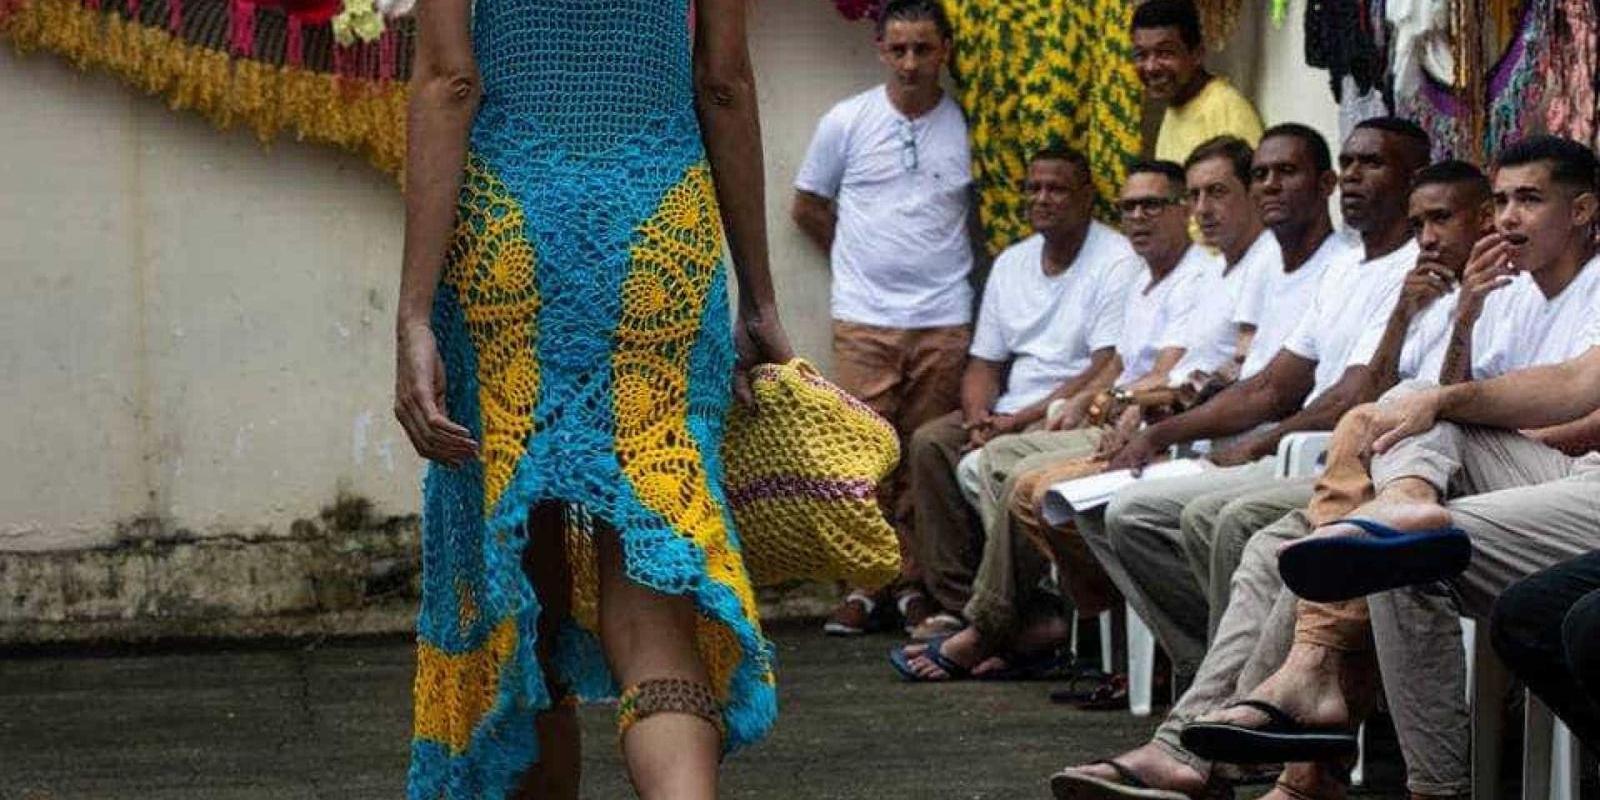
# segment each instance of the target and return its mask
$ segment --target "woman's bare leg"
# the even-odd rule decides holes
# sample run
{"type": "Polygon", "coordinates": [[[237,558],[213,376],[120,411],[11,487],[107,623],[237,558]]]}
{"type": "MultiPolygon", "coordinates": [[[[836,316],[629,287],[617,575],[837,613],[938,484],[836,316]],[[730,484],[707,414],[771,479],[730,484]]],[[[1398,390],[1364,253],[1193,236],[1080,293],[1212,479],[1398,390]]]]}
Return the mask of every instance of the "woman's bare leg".
{"type": "MultiPolygon", "coordinates": [[[[648,589],[628,579],[618,538],[614,530],[596,529],[601,589],[599,606],[601,638],[611,670],[624,691],[663,680],[681,681],[709,688],[709,679],[695,646],[696,611],[689,597],[665,595],[648,589]]],[[[706,718],[688,712],[664,711],[641,717],[623,732],[622,749],[632,783],[642,800],[710,800],[716,797],[718,770],[722,743],[719,728],[706,718]]]]}
{"type": "Polygon", "coordinates": [[[555,644],[560,624],[570,613],[571,579],[567,564],[565,540],[565,522],[560,504],[546,504],[531,510],[528,522],[528,542],[523,554],[523,568],[533,582],[542,607],[538,625],[537,655],[554,705],[536,718],[539,760],[523,777],[513,794],[513,800],[578,800],[581,766],[580,732],[575,707],[565,700],[566,688],[557,683],[552,665],[555,644]]]}

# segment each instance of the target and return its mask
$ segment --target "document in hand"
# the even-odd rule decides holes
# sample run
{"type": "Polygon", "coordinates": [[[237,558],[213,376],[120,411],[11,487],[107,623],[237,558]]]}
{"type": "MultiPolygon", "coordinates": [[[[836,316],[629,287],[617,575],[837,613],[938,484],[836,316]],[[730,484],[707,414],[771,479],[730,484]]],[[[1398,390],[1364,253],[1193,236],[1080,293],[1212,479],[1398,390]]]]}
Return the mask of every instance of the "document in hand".
{"type": "Polygon", "coordinates": [[[1113,495],[1124,487],[1137,481],[1188,476],[1202,473],[1207,468],[1200,461],[1192,459],[1179,459],[1147,465],[1138,478],[1128,469],[1111,471],[1058,483],[1048,488],[1042,507],[1043,520],[1048,524],[1057,526],[1070,522],[1075,513],[1092,510],[1107,504],[1113,495]]]}

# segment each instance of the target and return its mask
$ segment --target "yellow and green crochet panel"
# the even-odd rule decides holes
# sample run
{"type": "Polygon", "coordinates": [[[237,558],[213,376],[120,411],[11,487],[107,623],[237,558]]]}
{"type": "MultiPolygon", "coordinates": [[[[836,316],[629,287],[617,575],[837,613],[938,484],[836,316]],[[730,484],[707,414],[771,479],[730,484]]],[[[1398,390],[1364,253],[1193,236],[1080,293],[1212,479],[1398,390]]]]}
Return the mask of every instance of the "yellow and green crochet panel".
{"type": "Polygon", "coordinates": [[[991,253],[1029,235],[1020,188],[1030,153],[1051,145],[1069,146],[1085,154],[1091,162],[1098,198],[1097,209],[1104,214],[1121,186],[1127,163],[1139,153],[1142,91],[1131,65],[1129,31],[1135,0],[944,0],[956,34],[953,70],[958,86],[957,98],[968,116],[981,219],[991,253]]]}
{"type": "Polygon", "coordinates": [[[423,543],[424,576],[409,794],[413,799],[502,797],[537,757],[533,717],[551,704],[548,681],[566,687],[581,699],[612,699],[619,693],[598,642],[596,537],[616,532],[628,579],[656,591],[690,598],[698,612],[696,643],[717,697],[730,751],[763,737],[776,718],[772,644],[764,638],[723,484],[721,454],[734,359],[721,222],[692,100],[686,0],[477,0],[473,35],[486,95],[472,131],[455,235],[436,296],[433,325],[446,368],[448,413],[482,442],[480,459],[459,469],[432,465],[424,486],[423,543]],[[529,510],[550,501],[566,510],[566,553],[529,552],[529,559],[565,558],[573,579],[570,603],[540,597],[523,570],[529,510]],[[572,609],[559,623],[548,676],[535,656],[541,612],[554,604],[572,609]]]}

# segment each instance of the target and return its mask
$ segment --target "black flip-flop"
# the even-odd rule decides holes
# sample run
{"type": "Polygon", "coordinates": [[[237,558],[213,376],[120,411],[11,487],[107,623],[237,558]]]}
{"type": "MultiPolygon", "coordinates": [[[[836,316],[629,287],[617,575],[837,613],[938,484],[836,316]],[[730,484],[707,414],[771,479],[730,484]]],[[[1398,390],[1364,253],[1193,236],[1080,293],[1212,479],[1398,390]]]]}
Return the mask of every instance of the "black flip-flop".
{"type": "Polygon", "coordinates": [[[1053,704],[1075,704],[1088,699],[1113,676],[1094,666],[1081,665],[1070,670],[1059,678],[1065,685],[1050,692],[1048,697],[1053,704]]]}
{"type": "Polygon", "coordinates": [[[1315,602],[1337,602],[1403,587],[1432,583],[1459,575],[1469,564],[1472,551],[1470,540],[1465,532],[1453,526],[1411,531],[1403,531],[1370,519],[1348,518],[1328,524],[1349,524],[1365,532],[1368,536],[1320,536],[1296,542],[1283,549],[1278,563],[1283,582],[1300,597],[1315,602]]]}
{"type": "Polygon", "coordinates": [[[1254,728],[1229,723],[1199,722],[1189,724],[1180,732],[1180,741],[1186,750],[1212,761],[1235,764],[1269,764],[1310,762],[1335,763],[1356,756],[1358,749],[1356,732],[1342,728],[1323,728],[1307,726],[1295,720],[1276,706],[1263,701],[1247,699],[1230,704],[1230,707],[1247,707],[1260,711],[1269,718],[1265,726],[1254,728]]]}
{"type": "Polygon", "coordinates": [[[1130,798],[1138,800],[1190,800],[1189,795],[1171,790],[1152,788],[1125,766],[1114,760],[1107,759],[1094,762],[1089,766],[1103,764],[1111,767],[1117,773],[1117,781],[1111,781],[1086,774],[1070,768],[1060,771],[1051,777],[1051,790],[1056,800],[1126,800],[1130,798]]]}

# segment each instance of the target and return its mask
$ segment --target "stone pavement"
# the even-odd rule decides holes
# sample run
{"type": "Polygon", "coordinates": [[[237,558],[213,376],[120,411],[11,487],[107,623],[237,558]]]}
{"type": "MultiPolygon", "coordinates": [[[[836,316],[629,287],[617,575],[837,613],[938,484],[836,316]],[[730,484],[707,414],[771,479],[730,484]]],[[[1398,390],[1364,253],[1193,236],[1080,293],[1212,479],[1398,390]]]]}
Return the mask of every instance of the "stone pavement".
{"type": "MultiPolygon", "coordinates": [[[[204,646],[117,656],[83,653],[0,657],[0,797],[4,800],[176,800],[357,799],[403,797],[412,656],[409,642],[393,638],[274,646],[204,646]]],[[[1155,722],[1121,713],[1084,713],[1049,704],[1046,683],[911,685],[899,681],[883,657],[895,640],[881,636],[842,641],[823,638],[812,624],[773,629],[780,651],[781,720],[770,740],[729,760],[723,782],[725,799],[814,798],[820,800],[1049,798],[1046,776],[1062,764],[1112,755],[1147,737],[1155,722]]],[[[585,799],[630,798],[616,755],[608,709],[591,707],[584,712],[586,751],[585,799]]],[[[1393,757],[1380,778],[1390,788],[1367,796],[1395,798],[1393,757]]]]}

